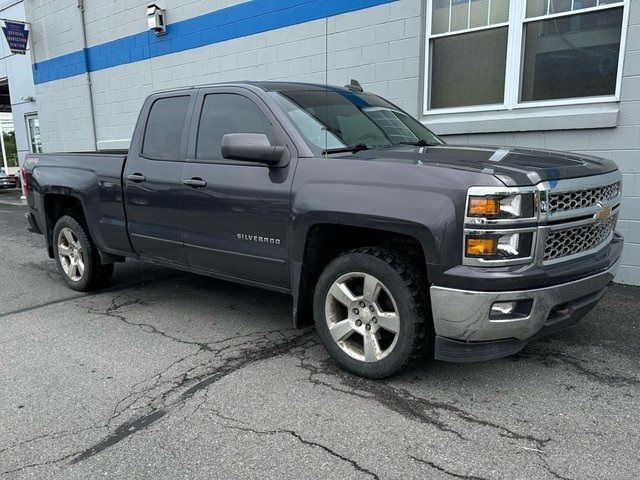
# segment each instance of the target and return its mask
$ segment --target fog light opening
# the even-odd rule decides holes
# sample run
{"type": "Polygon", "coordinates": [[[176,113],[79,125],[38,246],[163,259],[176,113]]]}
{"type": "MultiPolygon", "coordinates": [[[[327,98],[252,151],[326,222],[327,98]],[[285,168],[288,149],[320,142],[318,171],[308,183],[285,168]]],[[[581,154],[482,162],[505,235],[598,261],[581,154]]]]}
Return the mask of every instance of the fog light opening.
{"type": "Polygon", "coordinates": [[[533,303],[532,299],[527,299],[523,300],[507,301],[494,302],[491,307],[489,318],[492,320],[501,320],[522,319],[527,317],[530,315],[533,303]]]}
{"type": "Polygon", "coordinates": [[[492,316],[510,315],[516,312],[517,306],[517,301],[511,301],[509,302],[495,302],[491,308],[491,312],[492,316]]]}

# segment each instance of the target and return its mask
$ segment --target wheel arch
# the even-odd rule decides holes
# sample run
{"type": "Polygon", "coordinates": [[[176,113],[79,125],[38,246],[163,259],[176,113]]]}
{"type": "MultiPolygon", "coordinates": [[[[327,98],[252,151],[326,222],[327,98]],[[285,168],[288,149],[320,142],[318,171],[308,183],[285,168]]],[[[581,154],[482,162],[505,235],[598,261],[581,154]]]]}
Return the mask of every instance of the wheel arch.
{"type": "MultiPolygon", "coordinates": [[[[48,254],[50,258],[54,258],[53,241],[53,231],[57,222],[62,216],[67,215],[71,216],[80,222],[86,228],[88,236],[96,244],[96,238],[88,220],[86,207],[81,196],[62,192],[52,191],[43,194],[43,205],[45,224],[45,235],[48,254]]],[[[109,264],[119,260],[118,258],[110,254],[104,252],[99,248],[97,248],[102,264],[109,264]]]]}
{"type": "Polygon", "coordinates": [[[294,304],[294,325],[299,329],[313,324],[312,302],[314,287],[325,266],[342,252],[363,247],[384,247],[398,252],[412,259],[416,266],[429,278],[429,265],[436,262],[434,251],[435,239],[429,230],[423,226],[414,223],[393,221],[389,222],[379,218],[370,218],[360,215],[352,217],[342,214],[332,218],[326,217],[319,221],[313,222],[298,230],[292,242],[298,249],[292,253],[291,285],[294,304]]]}

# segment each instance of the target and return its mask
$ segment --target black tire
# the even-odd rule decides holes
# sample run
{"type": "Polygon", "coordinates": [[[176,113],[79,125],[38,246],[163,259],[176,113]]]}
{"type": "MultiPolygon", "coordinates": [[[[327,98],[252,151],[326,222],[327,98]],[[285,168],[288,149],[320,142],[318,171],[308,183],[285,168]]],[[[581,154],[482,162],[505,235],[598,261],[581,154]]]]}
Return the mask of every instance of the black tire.
{"type": "MultiPolygon", "coordinates": [[[[321,275],[315,288],[313,304],[316,329],[330,356],[349,372],[368,378],[382,378],[395,374],[413,364],[424,357],[431,344],[432,330],[431,312],[428,301],[428,286],[425,276],[407,259],[390,250],[374,247],[366,247],[346,252],[329,263],[321,275]],[[375,277],[386,289],[395,303],[399,316],[399,330],[395,345],[385,357],[374,361],[358,359],[347,353],[331,335],[325,308],[331,287],[340,279],[351,274],[358,275],[361,273],[375,277]]],[[[372,320],[366,320],[367,325],[372,320]]],[[[351,312],[346,312],[351,317],[351,312]]]]}
{"type": "Polygon", "coordinates": [[[96,290],[107,286],[111,279],[114,269],[114,264],[102,265],[97,248],[89,236],[85,224],[74,217],[68,215],[64,215],[58,219],[53,231],[53,243],[54,255],[59,272],[67,285],[74,290],[85,292],[96,290]],[[61,231],[65,228],[71,230],[81,247],[84,267],[83,272],[79,279],[73,279],[66,273],[62,263],[63,259],[59,251],[58,240],[61,231]]]}

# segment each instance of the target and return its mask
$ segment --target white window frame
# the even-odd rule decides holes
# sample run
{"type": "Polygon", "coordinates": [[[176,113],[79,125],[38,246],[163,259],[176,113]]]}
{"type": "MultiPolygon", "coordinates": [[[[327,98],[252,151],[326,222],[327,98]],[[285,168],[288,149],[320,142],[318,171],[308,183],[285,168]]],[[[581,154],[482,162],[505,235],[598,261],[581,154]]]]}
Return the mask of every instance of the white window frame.
{"type": "Polygon", "coordinates": [[[423,116],[443,115],[464,116],[459,114],[496,111],[501,112],[521,110],[524,114],[526,109],[544,107],[570,107],[578,105],[619,102],[623,73],[623,67],[629,18],[629,0],[623,0],[613,3],[559,13],[526,18],[526,0],[510,0],[509,21],[485,26],[438,34],[432,34],[432,12],[434,0],[427,0],[426,19],[425,52],[423,92],[423,116]],[[524,59],[524,23],[610,9],[623,7],[620,45],[615,93],[612,95],[529,101],[519,101],[522,70],[522,63],[524,59]],[[431,67],[431,39],[503,27],[509,27],[508,33],[505,76],[504,103],[440,108],[429,108],[431,89],[430,77],[431,67]]]}
{"type": "Polygon", "coordinates": [[[38,153],[32,151],[33,144],[33,140],[31,132],[31,130],[29,122],[30,119],[35,118],[39,121],[39,117],[37,112],[32,112],[24,114],[25,124],[27,133],[28,147],[30,153],[38,153]]]}

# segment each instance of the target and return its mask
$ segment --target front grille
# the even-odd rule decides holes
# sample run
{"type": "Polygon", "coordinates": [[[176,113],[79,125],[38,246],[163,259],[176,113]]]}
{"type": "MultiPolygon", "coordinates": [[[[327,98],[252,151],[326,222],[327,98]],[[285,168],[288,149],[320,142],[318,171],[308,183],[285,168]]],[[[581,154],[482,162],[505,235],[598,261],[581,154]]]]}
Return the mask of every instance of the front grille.
{"type": "Polygon", "coordinates": [[[619,182],[604,186],[567,192],[550,193],[548,197],[548,210],[550,214],[569,211],[590,207],[595,205],[599,202],[606,202],[613,199],[619,195],[621,186],[619,182]]]}
{"type": "Polygon", "coordinates": [[[615,229],[616,217],[612,215],[609,219],[586,225],[549,232],[546,239],[543,261],[548,261],[581,253],[594,249],[603,244],[610,236],[615,229]]]}

